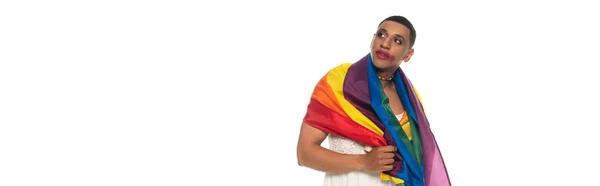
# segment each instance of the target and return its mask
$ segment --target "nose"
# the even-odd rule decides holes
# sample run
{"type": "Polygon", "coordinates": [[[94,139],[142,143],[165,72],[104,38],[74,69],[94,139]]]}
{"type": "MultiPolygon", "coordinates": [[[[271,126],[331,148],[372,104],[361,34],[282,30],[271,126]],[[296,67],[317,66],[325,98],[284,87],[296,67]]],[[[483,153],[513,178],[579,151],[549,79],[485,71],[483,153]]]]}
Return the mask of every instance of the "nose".
{"type": "Polygon", "coordinates": [[[389,50],[391,45],[390,44],[390,43],[392,39],[393,38],[385,38],[381,44],[380,47],[384,48],[385,49],[389,50]]]}

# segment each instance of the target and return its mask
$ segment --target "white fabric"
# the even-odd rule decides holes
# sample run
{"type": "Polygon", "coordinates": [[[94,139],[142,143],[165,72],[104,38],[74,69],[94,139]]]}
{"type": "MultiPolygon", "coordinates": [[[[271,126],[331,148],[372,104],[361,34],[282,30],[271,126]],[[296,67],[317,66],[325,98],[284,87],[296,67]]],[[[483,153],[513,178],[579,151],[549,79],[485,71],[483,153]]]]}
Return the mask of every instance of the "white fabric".
{"type": "MultiPolygon", "coordinates": [[[[381,181],[379,173],[372,173],[361,171],[352,171],[354,172],[340,173],[326,173],[324,181],[324,186],[395,186],[392,181],[381,181]]],[[[357,142],[340,136],[329,134],[329,143],[330,149],[336,152],[344,154],[364,154],[366,153],[365,149],[372,148],[357,142]]],[[[396,116],[398,119],[402,118],[403,113],[396,116]]],[[[404,184],[399,184],[401,186],[404,184]]]]}

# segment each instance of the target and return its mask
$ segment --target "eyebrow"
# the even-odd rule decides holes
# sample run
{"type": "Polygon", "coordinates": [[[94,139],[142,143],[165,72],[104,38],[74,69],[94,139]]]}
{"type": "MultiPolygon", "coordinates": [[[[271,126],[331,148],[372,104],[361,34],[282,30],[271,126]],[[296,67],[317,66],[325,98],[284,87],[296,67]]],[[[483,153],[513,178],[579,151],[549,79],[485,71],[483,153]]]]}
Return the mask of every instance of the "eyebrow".
{"type": "MultiPolygon", "coordinates": [[[[386,29],[382,28],[380,28],[380,31],[382,31],[386,33],[388,33],[388,31],[386,29]]],[[[399,37],[405,40],[405,39],[402,35],[396,34],[394,35],[398,37],[399,37]]]]}

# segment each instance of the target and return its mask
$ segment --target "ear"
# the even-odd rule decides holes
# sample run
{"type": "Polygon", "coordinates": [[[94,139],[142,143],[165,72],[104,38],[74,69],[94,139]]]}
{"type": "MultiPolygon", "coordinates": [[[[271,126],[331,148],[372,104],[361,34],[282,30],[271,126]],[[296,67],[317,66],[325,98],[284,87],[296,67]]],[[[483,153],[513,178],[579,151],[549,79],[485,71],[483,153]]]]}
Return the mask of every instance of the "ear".
{"type": "Polygon", "coordinates": [[[411,48],[404,58],[403,60],[404,62],[408,62],[411,58],[414,53],[414,48],[411,48]]]}

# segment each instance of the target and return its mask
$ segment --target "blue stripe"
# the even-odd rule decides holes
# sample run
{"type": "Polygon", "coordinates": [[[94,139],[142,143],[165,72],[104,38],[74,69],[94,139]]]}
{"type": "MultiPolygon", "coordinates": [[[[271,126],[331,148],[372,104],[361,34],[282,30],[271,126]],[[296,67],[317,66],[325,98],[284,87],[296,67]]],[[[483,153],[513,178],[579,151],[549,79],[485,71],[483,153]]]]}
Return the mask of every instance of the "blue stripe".
{"type": "Polygon", "coordinates": [[[394,83],[397,85],[396,88],[404,107],[408,113],[410,117],[412,117],[416,122],[420,122],[417,119],[416,114],[408,96],[408,94],[405,83],[404,82],[402,77],[401,77],[399,72],[397,71],[394,75],[394,83]]]}
{"type": "MultiPolygon", "coordinates": [[[[397,91],[405,109],[409,116],[410,117],[416,122],[415,125],[416,127],[418,122],[414,108],[410,101],[407,88],[406,89],[407,84],[405,83],[403,78],[401,76],[399,71],[397,71],[394,75],[394,82],[396,86],[397,91]]],[[[415,179],[422,180],[424,180],[424,173],[423,166],[417,167],[417,163],[413,161],[415,163],[408,167],[412,168],[411,169],[411,174],[412,172],[415,177],[415,179]]],[[[417,186],[420,186],[424,184],[423,182],[418,182],[413,185],[417,186]]],[[[424,161],[422,161],[421,164],[424,165],[424,161]]]]}
{"type": "MultiPolygon", "coordinates": [[[[405,145],[396,132],[391,124],[391,120],[386,113],[385,109],[382,104],[381,90],[379,82],[378,76],[372,62],[371,54],[368,54],[368,83],[371,105],[376,113],[390,133],[397,147],[400,154],[403,158],[402,164],[404,168],[397,173],[396,177],[404,180],[406,186],[422,186],[422,184],[417,185],[413,184],[414,180],[423,180],[422,174],[420,169],[415,160],[410,153],[405,145]],[[410,169],[410,172],[407,170],[410,169]]],[[[403,103],[409,103],[403,100],[408,100],[406,90],[400,94],[405,98],[401,98],[403,103]]],[[[410,107],[409,115],[414,118],[415,113],[411,106],[410,107]]],[[[396,77],[395,85],[399,86],[398,77],[396,77]]],[[[399,76],[396,73],[395,76],[399,76]]]]}

